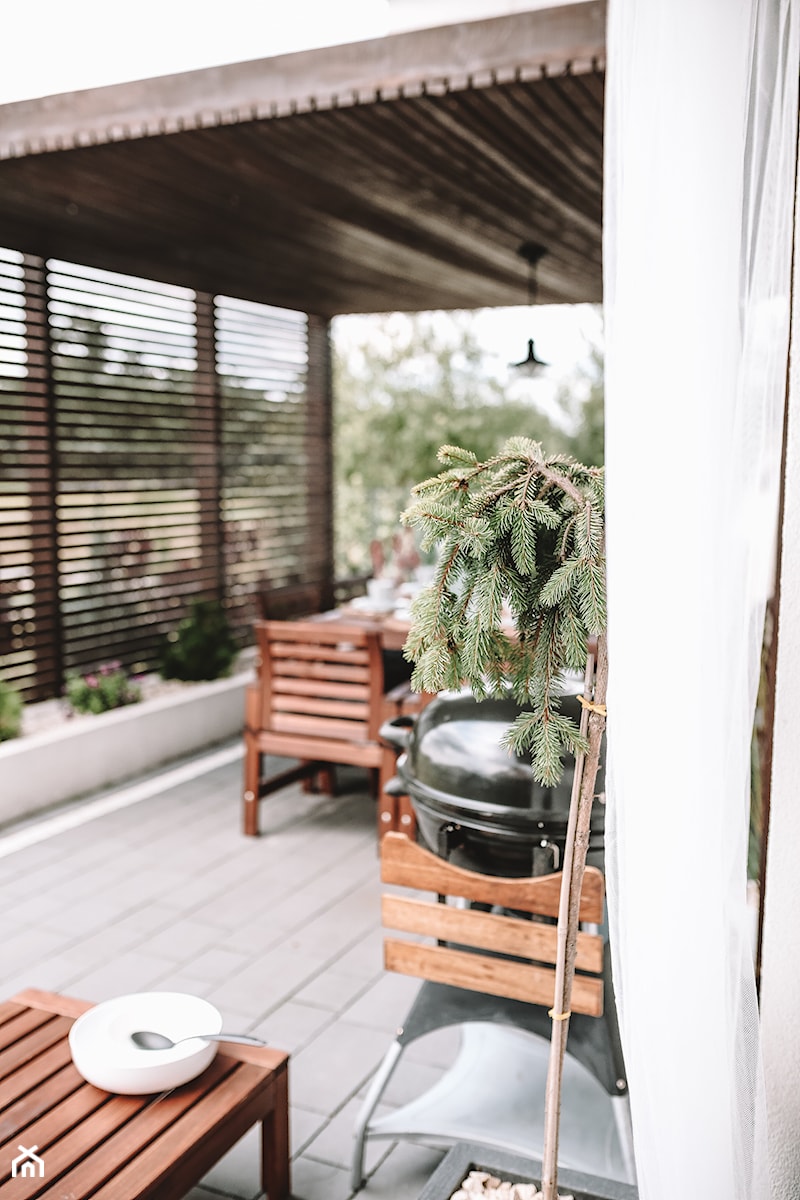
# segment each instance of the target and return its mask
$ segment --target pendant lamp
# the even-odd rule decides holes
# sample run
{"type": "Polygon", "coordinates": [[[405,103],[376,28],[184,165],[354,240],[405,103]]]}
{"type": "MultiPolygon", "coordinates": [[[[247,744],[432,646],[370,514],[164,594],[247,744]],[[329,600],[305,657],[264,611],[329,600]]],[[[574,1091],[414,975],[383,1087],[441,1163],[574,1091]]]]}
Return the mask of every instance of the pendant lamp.
{"type": "MultiPolygon", "coordinates": [[[[525,242],[519,247],[518,254],[528,263],[528,303],[533,306],[537,292],[536,268],[539,261],[546,252],[545,248],[533,242],[525,242]]],[[[533,340],[529,338],[526,358],[518,362],[508,365],[520,375],[531,377],[538,375],[549,364],[537,357],[533,340]]]]}

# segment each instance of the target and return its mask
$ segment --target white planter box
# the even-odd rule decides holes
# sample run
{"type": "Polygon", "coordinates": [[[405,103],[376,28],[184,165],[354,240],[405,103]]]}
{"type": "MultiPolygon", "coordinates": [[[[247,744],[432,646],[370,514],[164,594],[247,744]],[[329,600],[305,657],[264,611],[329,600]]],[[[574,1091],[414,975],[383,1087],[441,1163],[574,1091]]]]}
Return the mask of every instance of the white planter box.
{"type": "Polygon", "coordinates": [[[251,669],[225,679],[193,685],[186,689],[98,715],[68,721],[58,727],[0,743],[0,824],[5,824],[124,781],[182,757],[206,749],[241,733],[243,726],[245,687],[255,678],[251,669]]]}

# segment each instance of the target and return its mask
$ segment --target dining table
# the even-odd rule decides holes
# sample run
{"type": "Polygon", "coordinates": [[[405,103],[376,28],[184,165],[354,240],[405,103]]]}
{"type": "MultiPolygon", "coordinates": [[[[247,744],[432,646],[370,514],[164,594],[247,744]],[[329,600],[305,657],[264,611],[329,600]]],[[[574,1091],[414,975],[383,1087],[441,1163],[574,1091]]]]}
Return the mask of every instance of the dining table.
{"type": "Polygon", "coordinates": [[[361,597],[343,604],[334,609],[324,611],[308,617],[312,621],[338,622],[344,625],[357,626],[379,633],[381,646],[384,651],[398,652],[402,650],[411,628],[411,614],[409,609],[400,607],[382,608],[359,603],[367,598],[361,597]]]}

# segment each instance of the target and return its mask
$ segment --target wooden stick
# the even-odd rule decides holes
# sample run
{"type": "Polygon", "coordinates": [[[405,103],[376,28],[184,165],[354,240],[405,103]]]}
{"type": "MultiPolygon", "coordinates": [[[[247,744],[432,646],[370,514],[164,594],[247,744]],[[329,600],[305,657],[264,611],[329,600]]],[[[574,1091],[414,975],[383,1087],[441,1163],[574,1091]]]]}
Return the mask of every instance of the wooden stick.
{"type": "MultiPolygon", "coordinates": [[[[567,1041],[571,998],[576,956],[580,897],[590,837],[591,813],[605,719],[603,712],[583,707],[580,728],[589,743],[588,753],[576,757],[564,858],[559,913],[554,1005],[551,1011],[552,1023],[550,1054],[546,1087],[542,1182],[542,1200],[557,1200],[558,1139],[564,1055],[567,1041]]],[[[608,668],[606,635],[599,635],[597,649],[597,670],[595,675],[593,654],[587,655],[583,696],[589,697],[594,676],[594,704],[599,707],[605,705],[608,668]]]]}

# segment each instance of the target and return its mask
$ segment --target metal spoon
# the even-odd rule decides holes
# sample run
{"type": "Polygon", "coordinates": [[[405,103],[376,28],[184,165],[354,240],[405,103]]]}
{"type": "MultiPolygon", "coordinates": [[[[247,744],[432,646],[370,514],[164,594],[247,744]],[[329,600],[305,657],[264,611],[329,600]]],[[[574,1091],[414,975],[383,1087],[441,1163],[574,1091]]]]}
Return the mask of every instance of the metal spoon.
{"type": "Polygon", "coordinates": [[[218,1033],[189,1035],[175,1041],[158,1032],[142,1030],[131,1033],[131,1039],[137,1047],[148,1050],[161,1050],[170,1049],[182,1042],[199,1038],[209,1041],[225,1041],[257,1046],[263,1046],[267,1044],[264,1040],[247,1034],[218,1033]]]}

